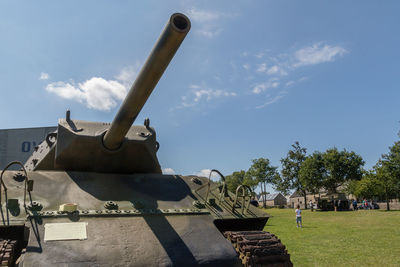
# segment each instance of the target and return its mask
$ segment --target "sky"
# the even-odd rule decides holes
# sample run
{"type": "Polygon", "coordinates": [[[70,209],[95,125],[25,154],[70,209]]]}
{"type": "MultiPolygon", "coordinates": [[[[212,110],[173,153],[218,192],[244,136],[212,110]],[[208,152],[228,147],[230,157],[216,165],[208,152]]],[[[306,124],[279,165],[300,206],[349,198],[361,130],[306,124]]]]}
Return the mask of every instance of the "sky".
{"type": "Polygon", "coordinates": [[[106,122],[111,122],[127,92],[169,18],[175,12],[185,13],[191,21],[191,29],[135,122],[140,125],[147,116],[155,129],[160,146],[158,157],[164,173],[208,175],[209,169],[218,169],[225,175],[250,168],[252,158],[266,157],[276,167],[296,140],[310,153],[334,147],[354,151],[364,157],[366,170],[371,168],[390,145],[399,139],[400,59],[400,1],[236,1],[98,1],[0,1],[0,129],[51,126],[57,125],[58,118],[64,118],[66,109],[70,109],[72,119],[106,122]]]}

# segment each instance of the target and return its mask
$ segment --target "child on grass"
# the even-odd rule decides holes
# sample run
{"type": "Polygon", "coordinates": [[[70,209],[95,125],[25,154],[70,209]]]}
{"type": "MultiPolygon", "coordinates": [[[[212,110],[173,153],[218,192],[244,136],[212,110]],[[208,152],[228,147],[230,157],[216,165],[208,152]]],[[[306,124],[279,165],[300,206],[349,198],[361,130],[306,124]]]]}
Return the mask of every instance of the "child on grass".
{"type": "Polygon", "coordinates": [[[300,205],[297,205],[297,209],[295,210],[296,214],[296,219],[297,227],[299,227],[299,225],[301,229],[302,227],[302,219],[300,205]]]}

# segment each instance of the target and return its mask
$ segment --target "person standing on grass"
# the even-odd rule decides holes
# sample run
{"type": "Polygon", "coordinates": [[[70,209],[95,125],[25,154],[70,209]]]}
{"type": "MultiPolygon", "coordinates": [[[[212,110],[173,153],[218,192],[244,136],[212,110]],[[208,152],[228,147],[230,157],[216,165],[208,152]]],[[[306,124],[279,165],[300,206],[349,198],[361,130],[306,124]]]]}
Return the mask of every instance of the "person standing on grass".
{"type": "Polygon", "coordinates": [[[297,228],[300,226],[301,229],[302,227],[302,217],[301,212],[300,205],[297,205],[297,209],[295,210],[296,214],[296,218],[297,228]]]}
{"type": "Polygon", "coordinates": [[[354,211],[357,210],[357,201],[355,200],[353,200],[352,205],[353,205],[353,209],[354,211]]]}

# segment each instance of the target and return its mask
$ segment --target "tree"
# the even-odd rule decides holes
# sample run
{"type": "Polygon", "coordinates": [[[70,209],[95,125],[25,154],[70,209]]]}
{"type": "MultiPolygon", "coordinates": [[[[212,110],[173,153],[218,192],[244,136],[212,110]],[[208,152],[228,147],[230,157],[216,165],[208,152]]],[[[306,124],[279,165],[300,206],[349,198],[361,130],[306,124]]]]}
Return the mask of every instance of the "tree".
{"type": "Polygon", "coordinates": [[[258,182],[256,183],[261,185],[261,195],[264,196],[263,199],[263,206],[265,209],[266,205],[266,193],[267,195],[266,184],[268,183],[272,183],[276,176],[277,172],[277,167],[273,166],[270,165],[270,163],[269,159],[265,158],[258,158],[260,159],[256,159],[252,160],[252,165],[249,169],[246,174],[246,177],[252,180],[252,181],[256,181],[258,182]]]}
{"type": "Polygon", "coordinates": [[[235,193],[238,186],[243,184],[245,177],[246,172],[243,170],[235,172],[232,173],[232,174],[225,177],[228,190],[235,193]]]}
{"type": "Polygon", "coordinates": [[[246,171],[245,177],[243,183],[243,185],[246,185],[250,187],[253,192],[254,192],[257,187],[259,183],[256,177],[250,175],[249,176],[247,172],[246,171]]]}
{"type": "Polygon", "coordinates": [[[389,153],[381,155],[382,156],[372,170],[366,173],[360,181],[353,181],[347,184],[348,192],[353,194],[359,198],[369,198],[378,197],[386,200],[387,210],[390,210],[389,202],[391,198],[397,197],[400,187],[400,141],[399,141],[389,148],[389,153]]]}
{"type": "Polygon", "coordinates": [[[351,180],[347,182],[345,186],[344,191],[349,195],[353,195],[357,197],[358,198],[357,194],[356,196],[356,191],[358,188],[358,184],[359,180],[351,180]]]}
{"type": "Polygon", "coordinates": [[[391,209],[390,208],[389,203],[390,199],[398,195],[400,188],[400,141],[397,141],[393,146],[389,147],[389,153],[383,154],[381,158],[378,162],[374,167],[374,172],[375,170],[377,180],[379,180],[381,185],[383,189],[383,195],[386,201],[387,205],[387,210],[391,209]]]}
{"type": "Polygon", "coordinates": [[[373,172],[368,172],[362,179],[358,181],[353,182],[355,186],[353,194],[358,198],[363,198],[370,199],[374,197],[378,196],[382,194],[382,186],[381,182],[377,179],[376,174],[373,172]]]}
{"type": "Polygon", "coordinates": [[[274,178],[272,182],[273,186],[273,187],[276,191],[280,192],[284,195],[288,195],[290,192],[290,185],[288,180],[283,180],[279,172],[277,172],[275,177],[274,178]]]}
{"type": "Polygon", "coordinates": [[[279,191],[287,193],[289,190],[294,189],[298,191],[304,197],[305,209],[306,207],[306,190],[299,178],[299,173],[302,162],[306,159],[306,148],[301,147],[298,141],[297,141],[292,145],[292,149],[287,153],[286,157],[281,159],[282,166],[281,175],[274,180],[275,186],[279,191]]]}
{"type": "Polygon", "coordinates": [[[299,174],[299,180],[302,185],[305,189],[307,191],[313,194],[319,193],[326,175],[326,170],[324,165],[323,156],[321,152],[316,151],[311,155],[306,157],[306,158],[302,163],[300,167],[299,174]]]}
{"type": "Polygon", "coordinates": [[[338,187],[351,180],[360,180],[362,177],[362,167],[364,164],[362,157],[354,152],[353,151],[349,152],[344,149],[343,151],[338,151],[337,148],[332,148],[325,151],[322,156],[324,165],[326,172],[325,178],[322,183],[323,187],[331,193],[336,193],[338,187]]]}
{"type": "Polygon", "coordinates": [[[384,165],[391,177],[391,179],[396,188],[394,189],[398,191],[399,191],[400,187],[400,141],[396,141],[393,146],[389,147],[389,153],[385,154],[382,155],[382,165],[384,165]]]}

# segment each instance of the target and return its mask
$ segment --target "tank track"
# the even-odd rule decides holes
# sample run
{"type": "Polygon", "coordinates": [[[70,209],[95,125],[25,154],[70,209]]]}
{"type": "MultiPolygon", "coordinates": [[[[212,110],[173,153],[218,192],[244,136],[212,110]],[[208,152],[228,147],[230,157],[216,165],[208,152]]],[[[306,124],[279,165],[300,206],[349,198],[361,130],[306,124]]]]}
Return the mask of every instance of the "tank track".
{"type": "Polygon", "coordinates": [[[293,265],[290,260],[290,256],[287,252],[286,248],[275,235],[264,231],[224,231],[224,236],[230,241],[237,252],[243,265],[247,267],[292,267],[293,265]]]}
{"type": "Polygon", "coordinates": [[[4,239],[0,239],[0,266],[14,266],[14,260],[17,245],[17,241],[15,240],[4,239]]]}

